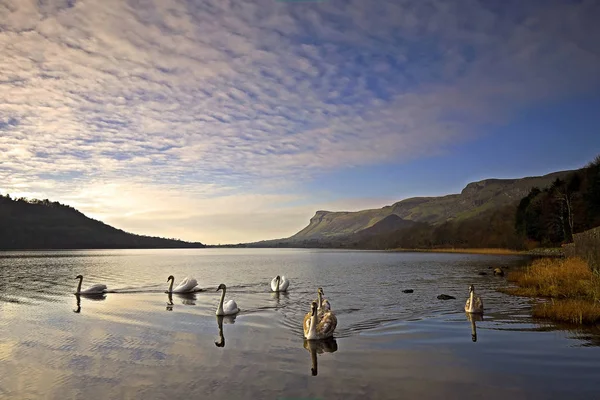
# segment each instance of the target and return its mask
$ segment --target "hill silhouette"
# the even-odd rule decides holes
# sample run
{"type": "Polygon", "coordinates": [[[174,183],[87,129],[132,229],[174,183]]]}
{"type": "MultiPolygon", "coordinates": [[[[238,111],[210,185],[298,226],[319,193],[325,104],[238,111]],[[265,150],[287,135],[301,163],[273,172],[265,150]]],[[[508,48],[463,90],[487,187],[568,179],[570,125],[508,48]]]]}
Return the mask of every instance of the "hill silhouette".
{"type": "Polygon", "coordinates": [[[572,242],[572,235],[600,225],[600,155],[585,167],[577,170],[556,172],[542,176],[517,179],[488,179],[468,184],[461,193],[437,197],[422,197],[406,199],[382,208],[350,212],[317,211],[306,227],[291,237],[245,244],[249,247],[291,247],[374,249],[489,248],[528,249],[539,247],[553,247],[572,242]]]}
{"type": "Polygon", "coordinates": [[[82,213],[72,207],[47,200],[12,199],[9,195],[4,196],[0,195],[0,250],[23,249],[106,249],[129,248],[201,248],[206,246],[202,243],[132,234],[87,217],[82,213]]]}

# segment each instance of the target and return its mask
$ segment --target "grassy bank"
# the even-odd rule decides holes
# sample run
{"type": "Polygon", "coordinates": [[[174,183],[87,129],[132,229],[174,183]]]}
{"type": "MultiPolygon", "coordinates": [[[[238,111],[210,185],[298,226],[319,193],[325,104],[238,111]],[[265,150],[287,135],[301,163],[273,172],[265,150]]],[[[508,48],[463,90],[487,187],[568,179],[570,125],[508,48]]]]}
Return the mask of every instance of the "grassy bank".
{"type": "Polygon", "coordinates": [[[517,285],[517,287],[504,289],[505,293],[522,296],[548,298],[549,301],[534,305],[533,316],[547,318],[557,321],[581,324],[591,324],[600,323],[600,274],[594,273],[586,262],[579,258],[558,259],[554,258],[542,258],[534,261],[530,266],[523,270],[509,272],[507,279],[517,285]]]}
{"type": "Polygon", "coordinates": [[[495,248],[448,248],[426,249],[409,249],[397,248],[390,251],[407,252],[423,252],[446,253],[455,253],[478,254],[503,255],[518,255],[523,253],[519,251],[509,249],[495,248]]]}

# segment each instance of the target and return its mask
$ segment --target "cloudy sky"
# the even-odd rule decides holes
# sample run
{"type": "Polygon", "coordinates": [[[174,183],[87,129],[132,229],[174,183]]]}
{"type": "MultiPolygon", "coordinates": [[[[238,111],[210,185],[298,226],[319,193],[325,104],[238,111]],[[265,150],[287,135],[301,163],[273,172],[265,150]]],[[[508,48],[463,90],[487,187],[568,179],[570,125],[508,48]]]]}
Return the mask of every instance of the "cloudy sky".
{"type": "Polygon", "coordinates": [[[341,0],[305,1],[293,0],[0,0],[0,193],[60,201],[119,228],[138,233],[195,240],[210,244],[243,242],[289,236],[304,227],[317,209],[344,210],[379,207],[410,196],[455,193],[472,180],[533,175],[582,166],[600,152],[600,5],[599,1],[341,0]]]}

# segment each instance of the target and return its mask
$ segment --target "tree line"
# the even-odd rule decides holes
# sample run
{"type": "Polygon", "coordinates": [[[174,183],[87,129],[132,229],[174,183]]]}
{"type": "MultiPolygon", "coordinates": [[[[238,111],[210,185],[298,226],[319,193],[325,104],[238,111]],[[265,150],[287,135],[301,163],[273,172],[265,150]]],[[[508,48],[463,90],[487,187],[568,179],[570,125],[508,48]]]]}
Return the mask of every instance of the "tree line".
{"type": "Polygon", "coordinates": [[[192,243],[179,240],[132,234],[87,217],[74,208],[57,202],[52,202],[47,199],[43,200],[21,198],[13,199],[8,195],[0,195],[0,250],[19,249],[67,249],[132,248],[189,248],[206,247],[201,243],[192,243]]]}

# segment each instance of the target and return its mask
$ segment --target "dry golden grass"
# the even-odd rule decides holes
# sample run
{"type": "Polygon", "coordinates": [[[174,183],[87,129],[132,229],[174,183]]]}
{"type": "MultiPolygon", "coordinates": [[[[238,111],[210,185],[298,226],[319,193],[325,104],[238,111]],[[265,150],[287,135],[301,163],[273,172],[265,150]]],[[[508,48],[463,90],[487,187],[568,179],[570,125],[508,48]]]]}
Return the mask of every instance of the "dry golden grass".
{"type": "Polygon", "coordinates": [[[543,318],[548,318],[557,321],[579,324],[593,324],[600,323],[600,303],[587,300],[562,299],[564,300],[554,300],[548,303],[538,304],[533,308],[533,316],[543,318]]]}
{"type": "Polygon", "coordinates": [[[511,271],[506,279],[515,283],[518,287],[505,289],[504,292],[516,295],[532,297],[548,297],[552,299],[550,303],[538,304],[534,309],[534,316],[549,318],[555,320],[576,323],[593,323],[600,322],[600,274],[594,274],[585,261],[579,258],[556,259],[552,258],[537,259],[523,271],[511,271]]]}
{"type": "Polygon", "coordinates": [[[405,249],[399,248],[392,251],[417,252],[424,252],[447,253],[456,253],[479,254],[504,255],[512,255],[521,254],[521,252],[515,250],[496,248],[448,248],[426,249],[405,249]]]}

